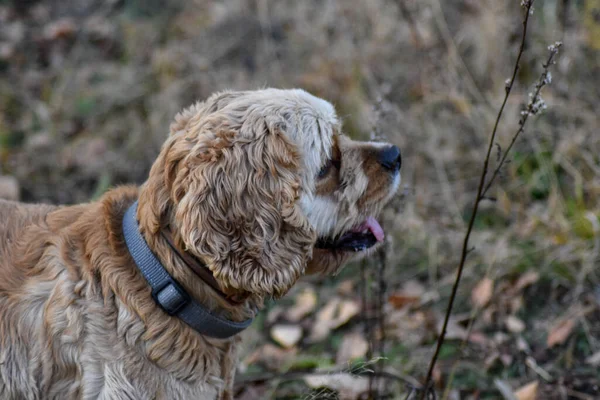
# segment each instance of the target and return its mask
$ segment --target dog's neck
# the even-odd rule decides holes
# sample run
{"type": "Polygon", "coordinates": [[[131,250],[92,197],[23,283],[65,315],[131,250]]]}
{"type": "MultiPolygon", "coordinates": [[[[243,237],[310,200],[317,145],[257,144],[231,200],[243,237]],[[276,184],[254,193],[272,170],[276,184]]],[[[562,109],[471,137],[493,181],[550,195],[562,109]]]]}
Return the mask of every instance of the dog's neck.
{"type": "Polygon", "coordinates": [[[200,279],[214,290],[216,294],[223,298],[233,307],[245,305],[244,304],[250,295],[248,292],[242,292],[223,289],[210,270],[207,266],[193,255],[182,249],[170,227],[170,225],[162,228],[160,232],[165,241],[167,242],[177,257],[200,279]]]}
{"type": "Polygon", "coordinates": [[[178,244],[179,238],[168,230],[161,228],[153,232],[145,225],[142,217],[139,221],[140,230],[145,241],[156,256],[166,271],[183,287],[188,294],[208,311],[216,316],[236,322],[244,321],[255,316],[256,310],[262,307],[262,300],[239,293],[232,293],[223,291],[206,266],[201,261],[194,258],[187,252],[183,251],[178,244]],[[198,271],[205,276],[199,277],[198,271]],[[211,279],[215,282],[208,283],[211,279]],[[201,268],[205,269],[204,274],[201,268]]]}

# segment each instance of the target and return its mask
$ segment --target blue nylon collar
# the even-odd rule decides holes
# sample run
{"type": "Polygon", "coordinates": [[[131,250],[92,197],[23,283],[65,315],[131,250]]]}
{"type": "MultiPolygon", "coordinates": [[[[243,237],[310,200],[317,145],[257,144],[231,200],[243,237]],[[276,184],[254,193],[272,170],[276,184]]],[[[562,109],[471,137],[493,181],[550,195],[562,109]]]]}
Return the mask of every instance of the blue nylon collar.
{"type": "Polygon", "coordinates": [[[123,231],[126,244],[129,251],[138,268],[152,289],[152,296],[156,303],[168,314],[182,320],[200,334],[215,338],[224,339],[235,335],[248,327],[252,322],[252,318],[239,322],[232,321],[218,317],[207,310],[190,296],[180,284],[168,273],[149,247],[140,232],[136,216],[138,204],[136,200],[126,212],[123,219],[123,231]]]}

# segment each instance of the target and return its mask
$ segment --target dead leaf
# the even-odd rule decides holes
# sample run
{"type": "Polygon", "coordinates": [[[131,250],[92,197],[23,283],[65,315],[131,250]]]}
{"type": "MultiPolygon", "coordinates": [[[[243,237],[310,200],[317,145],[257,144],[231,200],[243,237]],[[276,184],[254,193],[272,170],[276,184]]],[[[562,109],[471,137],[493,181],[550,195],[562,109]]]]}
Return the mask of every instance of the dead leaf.
{"type": "Polygon", "coordinates": [[[505,324],[508,330],[512,333],[520,333],[524,331],[526,326],[524,322],[520,319],[514,316],[510,315],[505,319],[505,324]]]}
{"type": "Polygon", "coordinates": [[[517,349],[522,352],[527,353],[531,353],[531,349],[529,345],[525,339],[521,336],[520,335],[517,339],[517,349]]]}
{"type": "Polygon", "coordinates": [[[468,338],[469,342],[483,346],[486,346],[490,344],[490,341],[487,336],[480,332],[476,332],[472,331],[468,338]]]}
{"type": "Polygon", "coordinates": [[[310,387],[314,389],[317,389],[325,387],[339,392],[339,399],[346,399],[351,400],[360,398],[361,394],[365,393],[369,388],[369,382],[368,378],[364,377],[355,376],[348,373],[331,373],[333,374],[313,375],[309,375],[304,378],[305,383],[310,387]]]}
{"type": "Polygon", "coordinates": [[[358,314],[360,310],[360,305],[355,301],[349,300],[345,300],[341,302],[341,303],[338,309],[339,311],[336,317],[332,322],[332,326],[334,329],[340,327],[346,323],[352,318],[358,314]]]}
{"type": "Polygon", "coordinates": [[[294,346],[299,342],[302,337],[302,331],[301,327],[297,325],[285,324],[276,324],[271,328],[270,333],[273,340],[285,348],[290,348],[294,346]]]}
{"type": "Polygon", "coordinates": [[[502,354],[500,357],[501,362],[502,362],[505,367],[510,367],[508,366],[512,365],[514,359],[512,355],[508,354],[502,354]]]}
{"type": "Polygon", "coordinates": [[[550,331],[548,335],[547,342],[547,346],[550,348],[556,345],[563,344],[572,332],[575,326],[575,320],[571,318],[563,321],[553,327],[550,331]]]}
{"type": "Polygon", "coordinates": [[[336,309],[339,305],[341,300],[339,297],[334,297],[327,302],[316,315],[316,320],[322,322],[326,322],[332,320],[336,311],[336,309]]]}
{"type": "Polygon", "coordinates": [[[343,300],[338,297],[334,297],[317,313],[316,320],[313,326],[309,340],[314,343],[324,339],[330,332],[330,331],[339,327],[346,323],[352,318],[358,314],[360,310],[360,306],[357,301],[349,300],[343,300]]]}
{"type": "Polygon", "coordinates": [[[298,322],[304,317],[312,312],[315,308],[317,304],[317,296],[315,290],[312,288],[308,287],[296,296],[295,302],[294,306],[288,309],[285,315],[287,319],[291,322],[298,322]]]}
{"type": "Polygon", "coordinates": [[[10,200],[15,200],[13,201],[19,200],[19,192],[20,192],[18,180],[12,176],[0,176],[0,198],[10,200]]]}
{"type": "Polygon", "coordinates": [[[523,386],[517,390],[514,394],[517,400],[535,400],[537,395],[537,391],[539,383],[538,381],[533,381],[523,386]]]}
{"type": "Polygon", "coordinates": [[[476,307],[482,308],[488,304],[491,299],[493,292],[494,287],[494,283],[491,278],[485,277],[475,286],[471,294],[471,300],[476,307]]]}
{"type": "Polygon", "coordinates": [[[494,384],[505,400],[517,400],[509,384],[504,381],[500,379],[494,379],[494,384]]]}
{"type": "Polygon", "coordinates": [[[264,364],[268,369],[277,371],[284,365],[294,359],[297,356],[298,348],[284,349],[270,343],[267,343],[260,347],[243,360],[243,364],[246,366],[260,362],[264,364]]]}
{"type": "Polygon", "coordinates": [[[401,294],[391,294],[388,298],[388,302],[391,303],[394,308],[399,309],[400,309],[408,305],[416,303],[419,301],[420,297],[416,296],[409,296],[401,294]]]}
{"type": "Polygon", "coordinates": [[[416,303],[420,301],[425,292],[425,288],[422,284],[415,280],[409,280],[403,284],[401,290],[392,294],[388,298],[388,302],[391,303],[394,308],[400,309],[410,304],[416,303]]]}
{"type": "Polygon", "coordinates": [[[336,363],[339,365],[346,364],[354,360],[365,356],[368,350],[369,346],[368,342],[363,336],[363,335],[357,332],[353,332],[345,335],[341,343],[337,354],[336,363]]]}
{"type": "Polygon", "coordinates": [[[401,291],[402,293],[408,296],[412,296],[419,297],[423,295],[426,291],[425,287],[418,281],[413,279],[406,281],[402,286],[401,291]]]}
{"type": "Polygon", "coordinates": [[[354,284],[353,280],[349,279],[348,279],[341,282],[337,285],[337,291],[340,295],[351,296],[353,293],[354,288],[354,284]]]}
{"type": "Polygon", "coordinates": [[[57,21],[55,21],[45,26],[43,33],[44,38],[48,40],[54,40],[62,38],[67,38],[73,36],[77,30],[77,26],[74,21],[68,18],[64,18],[57,21]]]}
{"type": "Polygon", "coordinates": [[[271,325],[271,324],[275,323],[284,312],[285,311],[283,307],[278,305],[277,305],[271,309],[267,314],[266,319],[267,324],[271,325]]]}
{"type": "MultiPolygon", "coordinates": [[[[464,340],[467,336],[467,330],[460,326],[455,319],[451,317],[448,322],[445,338],[449,340],[464,340]]],[[[443,319],[439,319],[437,329],[438,334],[440,334],[443,326],[443,319]]]]}
{"type": "Polygon", "coordinates": [[[531,285],[535,283],[539,280],[539,273],[535,272],[527,272],[521,276],[517,281],[512,289],[516,292],[518,292],[531,285]]]}
{"type": "Polygon", "coordinates": [[[585,359],[586,364],[593,366],[600,366],[600,351],[599,351],[590,356],[585,359]]]}

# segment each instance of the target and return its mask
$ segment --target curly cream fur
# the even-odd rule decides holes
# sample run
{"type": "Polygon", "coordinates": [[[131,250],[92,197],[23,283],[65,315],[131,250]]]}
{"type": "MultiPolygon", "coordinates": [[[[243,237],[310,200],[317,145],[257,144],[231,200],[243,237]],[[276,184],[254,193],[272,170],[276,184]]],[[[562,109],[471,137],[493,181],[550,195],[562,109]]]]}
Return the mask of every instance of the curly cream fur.
{"type": "Polygon", "coordinates": [[[235,369],[235,355],[239,337],[222,340],[201,336],[180,320],[166,315],[153,301],[150,290],[127,251],[121,231],[121,220],[126,209],[138,198],[138,220],[146,241],[168,271],[201,303],[212,312],[239,321],[254,315],[267,297],[284,295],[303,273],[334,272],[355,255],[313,248],[318,237],[336,236],[379,211],[396,190],[399,178],[382,174],[372,156],[379,145],[354,142],[343,136],[332,105],[303,91],[269,89],[257,91],[220,93],[181,112],[171,126],[170,133],[142,188],[122,187],[109,191],[98,202],[68,207],[20,204],[0,200],[0,399],[203,399],[230,398],[235,369]],[[242,306],[232,306],[201,281],[177,257],[159,233],[168,226],[175,234],[175,241],[209,267],[225,293],[245,293],[247,300],[242,306]],[[318,172],[336,152],[341,156],[341,167],[327,179],[317,179],[318,172]]]}

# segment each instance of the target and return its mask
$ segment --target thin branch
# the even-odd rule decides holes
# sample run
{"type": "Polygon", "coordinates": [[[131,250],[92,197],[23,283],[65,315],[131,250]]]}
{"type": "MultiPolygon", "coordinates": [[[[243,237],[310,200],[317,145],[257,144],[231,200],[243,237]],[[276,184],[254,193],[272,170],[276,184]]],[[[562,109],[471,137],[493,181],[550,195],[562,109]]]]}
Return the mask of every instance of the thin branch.
{"type": "Polygon", "coordinates": [[[516,78],[522,54],[524,53],[527,29],[529,19],[534,0],[524,0],[522,3],[525,9],[525,15],[523,21],[523,30],[521,42],[517,58],[515,64],[512,76],[506,87],[505,96],[497,116],[489,142],[478,187],[477,194],[463,243],[461,256],[456,275],[456,279],[454,283],[446,312],[442,330],[438,339],[436,348],[431,360],[426,378],[423,386],[425,389],[421,394],[420,399],[425,400],[430,387],[433,373],[439,354],[442,345],[444,341],[449,320],[464,267],[469,247],[469,241],[479,206],[480,200],[482,196],[491,153],[494,146],[497,131],[502,115],[516,78]]]}
{"type": "Polygon", "coordinates": [[[532,95],[530,92],[530,99],[525,109],[521,113],[521,118],[519,121],[519,128],[513,136],[509,145],[502,155],[502,156],[490,179],[483,190],[482,196],[484,197],[492,185],[506,161],[508,155],[517,139],[524,130],[527,121],[530,115],[534,115],[546,108],[546,106],[540,95],[542,88],[551,82],[551,75],[549,69],[555,62],[554,59],[562,45],[562,42],[557,42],[548,47],[549,53],[548,59],[543,65],[543,71],[538,81],[535,86],[535,91],[532,95]]]}
{"type": "MultiPolygon", "coordinates": [[[[384,368],[385,357],[384,352],[386,338],[385,335],[385,316],[383,308],[385,303],[385,295],[387,288],[385,280],[386,258],[386,249],[385,245],[378,251],[379,261],[379,267],[377,273],[378,282],[376,304],[376,313],[377,325],[379,332],[379,336],[374,335],[375,342],[374,347],[380,360],[376,365],[377,369],[377,372],[382,372],[384,368]]],[[[379,388],[380,386],[378,380],[375,385],[376,389],[375,397],[372,393],[368,393],[375,399],[380,397],[379,388]]]]}
{"type": "MultiPolygon", "coordinates": [[[[372,334],[371,325],[369,321],[370,317],[368,311],[368,283],[367,262],[363,259],[361,262],[361,272],[362,282],[361,286],[362,292],[362,310],[361,315],[363,316],[364,326],[364,334],[367,339],[368,347],[366,356],[368,360],[373,358],[373,344],[371,338],[372,334]]],[[[371,398],[373,387],[373,376],[370,374],[369,379],[368,393],[371,398]]]]}

